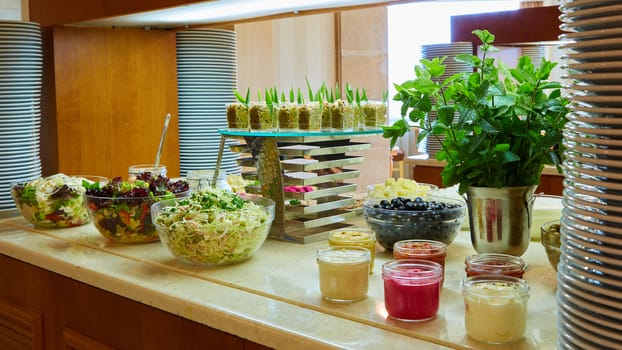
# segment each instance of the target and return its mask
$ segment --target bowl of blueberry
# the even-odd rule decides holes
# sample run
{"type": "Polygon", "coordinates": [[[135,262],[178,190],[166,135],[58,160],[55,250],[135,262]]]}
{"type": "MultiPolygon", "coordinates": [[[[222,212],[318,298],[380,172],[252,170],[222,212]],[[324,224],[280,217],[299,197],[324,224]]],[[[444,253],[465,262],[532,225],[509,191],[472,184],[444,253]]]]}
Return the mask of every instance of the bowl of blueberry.
{"type": "Polygon", "coordinates": [[[369,228],[375,232],[378,243],[388,250],[392,250],[394,243],[401,240],[416,239],[422,239],[439,241],[448,245],[453,242],[461,228],[466,216],[466,203],[461,199],[444,197],[432,194],[414,198],[396,197],[389,199],[369,199],[363,205],[363,214],[369,228]]]}

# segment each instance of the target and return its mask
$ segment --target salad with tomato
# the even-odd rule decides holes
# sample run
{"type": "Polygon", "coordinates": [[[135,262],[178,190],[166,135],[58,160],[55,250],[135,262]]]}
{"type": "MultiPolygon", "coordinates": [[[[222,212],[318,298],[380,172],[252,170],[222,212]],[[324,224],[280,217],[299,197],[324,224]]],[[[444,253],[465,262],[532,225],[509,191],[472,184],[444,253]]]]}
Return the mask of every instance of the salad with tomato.
{"type": "Polygon", "coordinates": [[[47,177],[14,183],[11,187],[12,196],[22,216],[35,226],[47,228],[61,228],[78,226],[87,224],[90,220],[83,201],[84,191],[83,182],[90,182],[85,177],[69,176],[60,173],[47,177]]]}
{"type": "Polygon", "coordinates": [[[101,234],[110,240],[119,243],[143,243],[157,241],[159,238],[151,218],[151,204],[166,199],[172,199],[189,195],[189,186],[185,180],[172,181],[166,177],[161,175],[154,176],[150,173],[143,173],[133,182],[122,181],[121,177],[116,177],[104,183],[93,183],[86,187],[86,202],[89,214],[95,226],[101,234]]]}

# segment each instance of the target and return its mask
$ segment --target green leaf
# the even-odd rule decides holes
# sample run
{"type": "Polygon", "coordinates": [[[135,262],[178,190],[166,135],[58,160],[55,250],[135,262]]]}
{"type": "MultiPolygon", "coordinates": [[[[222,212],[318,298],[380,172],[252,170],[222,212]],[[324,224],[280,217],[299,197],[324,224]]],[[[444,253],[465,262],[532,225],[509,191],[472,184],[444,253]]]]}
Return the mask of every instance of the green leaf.
{"type": "Polygon", "coordinates": [[[234,89],[234,94],[237,100],[240,102],[245,104],[246,103],[244,99],[238,91],[234,89]]]}
{"type": "Polygon", "coordinates": [[[315,101],[316,99],[316,95],[315,95],[313,90],[308,79],[308,77],[305,77],[305,81],[307,86],[308,94],[309,101],[315,101]]]}

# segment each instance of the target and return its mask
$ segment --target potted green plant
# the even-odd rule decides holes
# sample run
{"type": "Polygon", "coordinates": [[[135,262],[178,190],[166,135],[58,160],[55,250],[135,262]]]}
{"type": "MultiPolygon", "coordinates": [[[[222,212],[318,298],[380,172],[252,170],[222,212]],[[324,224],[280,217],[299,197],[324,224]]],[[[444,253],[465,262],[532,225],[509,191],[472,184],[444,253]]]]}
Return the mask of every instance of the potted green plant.
{"type": "Polygon", "coordinates": [[[444,78],[446,57],[420,60],[422,65],[415,67],[415,79],[394,85],[398,92],[393,99],[401,102],[401,118],[384,129],[383,136],[391,139],[391,146],[414,125],[420,128],[418,143],[426,137],[437,137],[442,147],[435,158],[446,163],[441,173],[443,187],[459,184],[458,193],[466,195],[469,208],[472,241],[477,252],[498,252],[521,255],[528,247],[534,193],[545,165],[554,165],[561,173],[562,150],[562,134],[567,118],[569,98],[562,96],[560,82],[549,81],[550,73],[557,63],[544,59],[537,68],[528,56],[520,57],[515,68],[509,68],[487,55],[494,50],[494,35],[486,30],[475,30],[474,34],[480,39],[482,56],[463,54],[455,56],[456,61],[467,63],[474,70],[444,78]],[[435,112],[436,118],[430,119],[430,112],[435,112]]]}

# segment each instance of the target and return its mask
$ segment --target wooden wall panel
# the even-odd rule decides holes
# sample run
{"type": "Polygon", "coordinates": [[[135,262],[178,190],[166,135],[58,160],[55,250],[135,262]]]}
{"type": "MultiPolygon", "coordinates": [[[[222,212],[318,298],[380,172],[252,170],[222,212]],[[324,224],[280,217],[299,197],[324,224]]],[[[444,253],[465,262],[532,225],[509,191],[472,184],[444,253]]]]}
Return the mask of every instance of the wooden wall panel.
{"type": "Polygon", "coordinates": [[[58,171],[70,174],[85,174],[107,176],[126,176],[129,164],[152,163],[155,159],[166,113],[171,113],[173,118],[170,124],[161,162],[167,166],[169,177],[179,176],[179,143],[178,138],[175,33],[167,31],[150,31],[134,29],[111,29],[56,27],[53,32],[56,117],[58,152],[58,171]]]}
{"type": "MultiPolygon", "coordinates": [[[[266,350],[270,348],[149,306],[91,286],[4,255],[0,254],[0,341],[3,335],[2,321],[9,319],[22,330],[32,330],[32,332],[20,331],[27,336],[21,338],[28,340],[27,335],[33,335],[33,342],[21,341],[24,349],[97,350],[169,350],[173,349],[266,350]],[[43,333],[40,329],[43,322],[43,333]]],[[[0,342],[0,349],[21,349],[14,346],[6,347],[0,342]]]]}

